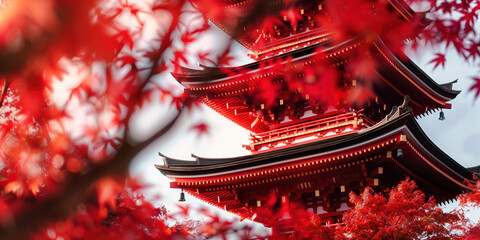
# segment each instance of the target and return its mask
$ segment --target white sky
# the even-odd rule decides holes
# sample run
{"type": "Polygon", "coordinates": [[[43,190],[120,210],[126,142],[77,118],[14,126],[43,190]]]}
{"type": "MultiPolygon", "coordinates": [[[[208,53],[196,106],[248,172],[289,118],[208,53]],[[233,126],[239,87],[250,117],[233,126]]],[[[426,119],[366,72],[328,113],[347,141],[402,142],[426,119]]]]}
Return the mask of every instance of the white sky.
{"type": "MultiPolygon", "coordinates": [[[[223,158],[249,154],[241,145],[249,143],[248,137],[249,132],[206,107],[203,107],[184,117],[175,129],[165,137],[155,142],[135,159],[131,166],[131,174],[139,177],[146,182],[153,185],[147,192],[147,196],[159,193],[164,197],[161,203],[174,210],[179,196],[180,189],[170,189],[168,179],[155,169],[154,164],[162,164],[162,159],[158,155],[158,151],[170,157],[181,159],[190,159],[192,153],[199,156],[223,158]],[[190,129],[193,125],[203,121],[209,124],[209,134],[198,137],[196,132],[190,129]]],[[[454,85],[454,89],[463,91],[452,103],[452,110],[445,110],[446,121],[438,121],[438,112],[420,119],[419,123],[431,140],[445,152],[465,167],[470,167],[480,164],[478,160],[480,153],[480,125],[478,119],[480,119],[480,103],[473,100],[473,93],[467,91],[472,83],[470,77],[478,73],[474,67],[464,63],[453,54],[448,55],[445,70],[439,69],[432,71],[433,65],[426,64],[433,58],[431,50],[409,55],[417,64],[438,83],[446,83],[459,78],[459,83],[454,85]]],[[[152,128],[159,128],[169,115],[162,104],[156,103],[151,103],[147,111],[138,114],[132,122],[132,131],[139,134],[137,136],[148,135],[152,128]]],[[[228,40],[227,35],[213,25],[211,34],[205,34],[201,42],[200,49],[224,49],[217,43],[228,40]]],[[[243,64],[251,59],[246,57],[246,50],[236,42],[233,53],[238,57],[237,65],[243,64]]],[[[207,205],[187,194],[187,204],[200,207],[207,205]]],[[[171,76],[167,75],[162,80],[177,84],[171,76]]],[[[232,218],[231,214],[213,209],[227,218],[232,218]]],[[[190,67],[195,67],[196,63],[192,63],[190,67]]]]}

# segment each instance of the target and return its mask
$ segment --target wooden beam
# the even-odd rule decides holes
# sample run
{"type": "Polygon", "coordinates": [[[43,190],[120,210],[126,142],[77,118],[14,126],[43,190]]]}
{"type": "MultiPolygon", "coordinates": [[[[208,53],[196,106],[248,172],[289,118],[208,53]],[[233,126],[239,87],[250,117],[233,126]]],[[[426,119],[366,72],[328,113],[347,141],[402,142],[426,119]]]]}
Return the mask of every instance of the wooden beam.
{"type": "Polygon", "coordinates": [[[296,178],[292,178],[264,183],[261,184],[242,187],[236,189],[239,195],[239,199],[249,199],[254,200],[259,194],[258,190],[259,188],[267,190],[267,194],[269,189],[278,189],[277,195],[284,195],[292,192],[303,193],[311,192],[313,197],[315,190],[319,190],[320,195],[326,194],[326,188],[330,188],[334,189],[343,185],[348,186],[359,181],[365,181],[363,175],[360,170],[360,165],[352,166],[327,172],[322,172],[324,178],[318,178],[318,174],[307,175],[296,178]],[[309,182],[309,188],[298,189],[298,184],[304,183],[309,182]],[[336,175],[336,183],[334,183],[332,177],[336,175]],[[341,177],[337,176],[341,175],[341,177]]]}
{"type": "Polygon", "coordinates": [[[242,208],[245,206],[239,203],[236,204],[228,205],[224,205],[224,210],[229,211],[235,210],[241,208],[242,208]]]}
{"type": "Polygon", "coordinates": [[[380,184],[380,182],[378,178],[371,178],[367,180],[367,186],[379,186],[380,184]]]}
{"type": "Polygon", "coordinates": [[[251,112],[251,110],[246,108],[238,108],[234,110],[235,114],[236,115],[247,114],[251,112]]]}
{"type": "Polygon", "coordinates": [[[170,182],[170,188],[183,188],[183,186],[181,186],[177,183],[179,182],[170,182]]]}
{"type": "Polygon", "coordinates": [[[236,200],[236,198],[234,196],[230,195],[228,196],[218,196],[218,202],[220,203],[228,201],[236,200]]]}
{"type": "Polygon", "coordinates": [[[376,176],[382,175],[384,170],[383,167],[379,167],[375,168],[369,171],[369,176],[374,177],[378,177],[376,176]]]}
{"type": "Polygon", "coordinates": [[[244,107],[244,104],[241,102],[230,102],[226,103],[226,105],[227,109],[231,109],[235,108],[244,107]]]}
{"type": "Polygon", "coordinates": [[[185,190],[197,191],[197,189],[201,189],[200,191],[201,193],[206,192],[213,192],[211,191],[205,191],[207,190],[203,187],[193,186],[189,186],[181,185],[177,182],[170,182],[170,188],[184,189],[185,190]]]}

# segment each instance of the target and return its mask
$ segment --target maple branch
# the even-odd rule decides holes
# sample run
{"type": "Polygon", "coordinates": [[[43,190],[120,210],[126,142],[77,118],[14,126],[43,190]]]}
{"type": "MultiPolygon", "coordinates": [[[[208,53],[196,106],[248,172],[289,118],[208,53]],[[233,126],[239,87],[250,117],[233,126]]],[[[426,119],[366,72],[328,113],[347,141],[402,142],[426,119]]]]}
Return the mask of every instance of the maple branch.
{"type": "MultiPolygon", "coordinates": [[[[118,175],[123,177],[127,173],[130,162],[137,154],[157,139],[165,135],[177,122],[183,111],[180,111],[164,127],[145,140],[137,144],[132,145],[127,142],[127,138],[128,130],[124,134],[123,143],[113,158],[92,166],[91,170],[84,174],[79,174],[71,175],[59,189],[44,199],[38,198],[33,204],[19,212],[13,217],[13,221],[6,225],[0,225],[0,239],[20,239],[44,226],[46,222],[63,219],[76,210],[77,205],[85,201],[86,193],[98,180],[107,176],[118,175]]],[[[165,35],[161,44],[152,61],[151,71],[132,96],[124,122],[127,127],[130,119],[135,110],[136,105],[141,101],[143,91],[146,86],[156,74],[156,69],[164,52],[171,46],[171,36],[179,21],[181,7],[186,0],[177,3],[177,7],[173,7],[169,9],[173,17],[169,29],[165,35]]]]}
{"type": "Polygon", "coordinates": [[[154,56],[151,60],[153,63],[153,67],[152,65],[151,70],[146,78],[147,80],[142,84],[141,89],[143,89],[147,84],[150,79],[155,75],[156,75],[156,71],[157,67],[161,65],[160,61],[161,57],[166,50],[170,47],[172,42],[171,40],[171,36],[180,21],[181,8],[185,4],[186,0],[182,0],[177,3],[177,7],[173,7],[168,10],[171,13],[172,17],[171,23],[166,33],[163,37],[161,44],[158,50],[154,55],[154,56]]]}
{"type": "MultiPolygon", "coordinates": [[[[159,49],[155,53],[153,58],[151,59],[152,63],[151,70],[142,83],[139,87],[137,92],[132,97],[131,105],[127,108],[129,109],[124,123],[128,130],[128,122],[132,115],[135,111],[135,107],[141,100],[142,94],[144,90],[153,77],[157,74],[156,71],[158,67],[162,64],[160,60],[165,51],[171,46],[172,41],[170,40],[172,35],[176,28],[180,20],[181,9],[185,3],[186,0],[182,0],[176,3],[178,4],[169,8],[168,11],[172,14],[172,19],[170,25],[161,42],[159,49]]],[[[152,141],[159,137],[158,134],[155,134],[149,139],[154,138],[152,141]]],[[[128,138],[127,137],[128,131],[125,131],[124,135],[124,139],[128,138]]],[[[142,145],[142,143],[139,144],[142,145]]]]}
{"type": "Polygon", "coordinates": [[[391,226],[391,224],[390,223],[382,213],[379,213],[379,214],[383,220],[385,225],[387,226],[391,226]]]}
{"type": "Polygon", "coordinates": [[[23,47],[19,50],[13,51],[6,49],[0,49],[0,74],[4,75],[13,72],[17,72],[22,69],[29,61],[33,56],[38,55],[46,49],[46,43],[52,41],[54,35],[61,35],[59,34],[43,32],[40,37],[37,38],[35,42],[25,39],[21,42],[23,47]]]}
{"type": "Polygon", "coordinates": [[[86,197],[86,193],[98,180],[107,176],[123,176],[127,173],[129,164],[134,157],[151,143],[164,135],[175,125],[181,115],[181,111],[164,127],[148,139],[135,146],[124,144],[118,151],[115,157],[109,160],[94,165],[89,173],[72,175],[60,189],[45,199],[40,199],[22,210],[14,218],[10,225],[0,225],[0,239],[20,239],[44,226],[46,222],[63,219],[76,210],[78,204],[82,203],[86,197]]]}
{"type": "Polygon", "coordinates": [[[398,224],[402,217],[400,215],[399,217],[398,215],[397,220],[394,225],[395,226],[398,224]]]}
{"type": "Polygon", "coordinates": [[[2,86],[3,84],[3,89],[1,89],[0,96],[0,108],[2,107],[6,97],[8,91],[11,83],[11,81],[9,81],[7,77],[3,77],[1,80],[3,81],[2,86]]]}

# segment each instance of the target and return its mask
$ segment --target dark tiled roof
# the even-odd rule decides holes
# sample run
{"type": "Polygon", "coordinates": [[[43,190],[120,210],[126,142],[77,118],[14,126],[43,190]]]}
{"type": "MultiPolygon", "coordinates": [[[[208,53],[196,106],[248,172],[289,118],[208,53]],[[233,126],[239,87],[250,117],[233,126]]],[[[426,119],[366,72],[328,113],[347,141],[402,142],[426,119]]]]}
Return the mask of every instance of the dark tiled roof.
{"type": "Polygon", "coordinates": [[[411,112],[406,112],[385,123],[374,126],[364,131],[344,135],[337,137],[310,142],[264,152],[249,155],[230,158],[214,159],[195,156],[196,161],[184,161],[165,157],[165,166],[156,166],[164,175],[186,176],[190,176],[219,173],[253,167],[261,165],[272,164],[295,158],[306,157],[316,154],[334,151],[347,147],[356,145],[360,145],[378,137],[401,132],[401,128],[405,126],[412,134],[415,139],[429,152],[439,160],[443,164],[464,178],[469,179],[472,177],[472,171],[463,167],[451,158],[434,144],[424,133],[414,118],[411,112]]]}

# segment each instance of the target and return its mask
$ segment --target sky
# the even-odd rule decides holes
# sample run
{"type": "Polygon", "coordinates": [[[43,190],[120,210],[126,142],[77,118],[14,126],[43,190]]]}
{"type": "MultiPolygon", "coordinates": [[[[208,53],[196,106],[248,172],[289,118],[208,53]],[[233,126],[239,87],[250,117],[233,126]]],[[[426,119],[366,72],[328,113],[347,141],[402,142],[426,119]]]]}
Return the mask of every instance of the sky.
{"type": "MultiPolygon", "coordinates": [[[[158,154],[158,151],[167,156],[179,159],[192,160],[191,153],[201,157],[224,158],[251,154],[241,146],[248,143],[249,132],[205,106],[203,106],[184,115],[175,128],[166,136],[156,141],[136,157],[131,165],[130,174],[139,177],[142,181],[152,186],[145,192],[147,196],[162,195],[162,200],[157,204],[164,204],[170,211],[175,211],[178,201],[180,189],[169,189],[169,179],[164,176],[155,168],[153,164],[163,164],[162,159],[158,154]],[[200,135],[190,127],[201,122],[207,123],[209,127],[208,134],[200,135]]],[[[437,112],[417,120],[431,140],[445,152],[463,166],[468,167],[479,165],[480,147],[480,100],[474,101],[474,93],[467,91],[472,83],[471,77],[478,74],[478,70],[470,64],[464,62],[453,53],[447,54],[447,62],[444,68],[433,69],[433,64],[428,63],[433,57],[434,49],[426,49],[422,51],[408,54],[412,59],[418,65],[438,83],[446,83],[458,79],[458,83],[454,84],[454,89],[463,91],[452,102],[452,109],[444,110],[446,119],[440,122],[438,112],[437,112]]],[[[148,135],[154,128],[160,128],[173,113],[164,104],[157,102],[152,102],[145,111],[137,113],[131,121],[131,127],[134,137],[141,138],[148,135]]],[[[192,47],[204,50],[222,49],[222,43],[228,44],[228,37],[224,32],[213,26],[209,33],[204,35],[200,45],[192,47]]],[[[233,53],[236,58],[234,65],[240,65],[252,60],[245,56],[249,51],[234,41],[233,53]]],[[[207,207],[228,219],[235,219],[235,216],[212,207],[188,195],[186,204],[196,207],[207,207]]],[[[160,78],[181,90],[181,86],[169,74],[165,74],[160,78]]],[[[260,225],[246,221],[246,224],[253,224],[256,228],[261,229],[260,225]]],[[[476,219],[477,212],[471,214],[471,218],[476,219]]],[[[456,204],[450,204],[447,209],[452,209],[456,204]]],[[[189,67],[195,68],[196,63],[191,63],[189,67]]],[[[201,219],[202,215],[194,217],[201,219]]]]}

